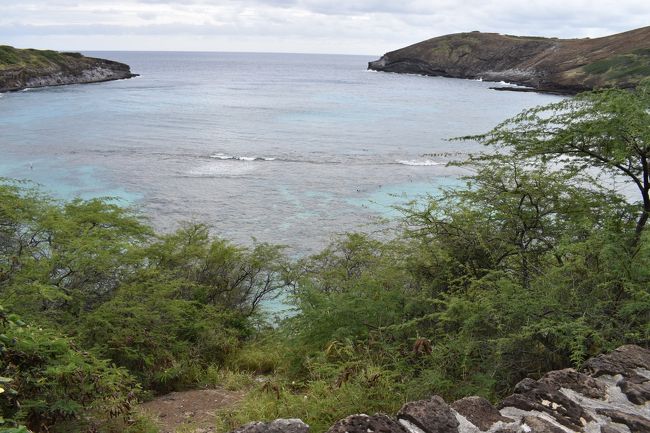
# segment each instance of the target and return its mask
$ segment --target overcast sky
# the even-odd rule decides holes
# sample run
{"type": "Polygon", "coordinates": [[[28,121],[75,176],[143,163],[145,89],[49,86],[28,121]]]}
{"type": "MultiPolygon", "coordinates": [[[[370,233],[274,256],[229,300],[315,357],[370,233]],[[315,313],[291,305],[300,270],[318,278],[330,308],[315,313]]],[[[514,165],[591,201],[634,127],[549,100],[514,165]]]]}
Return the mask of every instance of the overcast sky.
{"type": "Polygon", "coordinates": [[[513,34],[567,37],[596,37],[650,25],[650,0],[337,0],[0,0],[0,43],[20,47],[49,48],[62,50],[148,50],[227,51],[334,53],[377,55],[424,39],[449,33],[475,30],[513,34]]]}

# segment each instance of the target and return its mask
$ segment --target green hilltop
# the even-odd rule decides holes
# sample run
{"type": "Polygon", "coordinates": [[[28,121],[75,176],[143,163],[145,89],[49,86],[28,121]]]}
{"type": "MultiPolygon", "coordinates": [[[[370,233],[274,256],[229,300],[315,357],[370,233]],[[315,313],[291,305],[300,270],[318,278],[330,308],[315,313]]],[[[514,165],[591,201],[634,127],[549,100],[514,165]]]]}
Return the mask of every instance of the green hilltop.
{"type": "Polygon", "coordinates": [[[19,49],[5,45],[0,45],[0,92],[14,91],[32,87],[40,87],[100,82],[135,77],[128,65],[114,61],[83,56],[79,53],[59,52],[51,50],[19,49]]]}
{"type": "Polygon", "coordinates": [[[56,65],[68,64],[72,61],[84,58],[80,53],[64,53],[51,50],[19,49],[5,45],[0,45],[0,69],[19,68],[41,68],[56,65]]]}

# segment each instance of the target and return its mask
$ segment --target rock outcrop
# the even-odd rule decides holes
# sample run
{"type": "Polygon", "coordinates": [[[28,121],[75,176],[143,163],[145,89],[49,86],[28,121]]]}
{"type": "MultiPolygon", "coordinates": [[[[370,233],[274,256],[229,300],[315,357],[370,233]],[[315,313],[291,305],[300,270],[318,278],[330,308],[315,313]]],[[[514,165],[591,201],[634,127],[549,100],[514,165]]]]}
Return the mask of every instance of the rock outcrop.
{"type": "Polygon", "coordinates": [[[258,422],[253,422],[245,425],[235,430],[233,433],[309,433],[309,426],[299,419],[278,419],[268,423],[258,422]]]}
{"type": "MultiPolygon", "coordinates": [[[[440,396],[433,396],[428,400],[406,403],[394,417],[383,414],[368,415],[362,414],[352,415],[335,423],[326,433],[650,433],[650,350],[627,344],[610,353],[593,358],[586,362],[582,371],[568,369],[550,372],[537,380],[525,379],[516,385],[514,394],[507,397],[496,407],[481,397],[467,397],[448,405],[440,396]]],[[[309,428],[298,420],[277,420],[270,423],[252,423],[239,429],[234,433],[307,433],[309,428]]]]}
{"type": "MultiPolygon", "coordinates": [[[[475,32],[447,35],[427,40],[386,54],[376,61],[369,63],[368,69],[379,71],[484,80],[497,82],[504,81],[521,85],[537,91],[568,94],[605,87],[631,88],[636,86],[640,80],[650,76],[650,26],[606,37],[591,39],[565,39],[517,36],[475,32]]],[[[500,89],[516,90],[519,88],[509,87],[500,89]]]]}
{"type": "Polygon", "coordinates": [[[114,61],[83,56],[78,53],[60,53],[52,51],[30,50],[21,50],[6,46],[0,46],[0,92],[15,91],[30,88],[101,82],[135,77],[128,65],[114,61]]]}
{"type": "Polygon", "coordinates": [[[458,433],[459,422],[449,406],[440,396],[434,396],[429,400],[425,400],[406,403],[400,410],[397,415],[398,421],[404,425],[410,431],[419,429],[425,433],[458,433]]]}

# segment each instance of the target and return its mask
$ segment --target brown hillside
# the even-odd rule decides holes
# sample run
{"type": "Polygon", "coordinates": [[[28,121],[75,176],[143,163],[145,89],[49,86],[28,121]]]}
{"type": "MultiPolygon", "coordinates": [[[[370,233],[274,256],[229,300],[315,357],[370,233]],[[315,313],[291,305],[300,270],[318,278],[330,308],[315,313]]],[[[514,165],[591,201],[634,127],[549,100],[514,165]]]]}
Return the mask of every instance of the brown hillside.
{"type": "Polygon", "coordinates": [[[571,93],[605,87],[633,87],[641,80],[650,76],[650,26],[602,38],[565,39],[517,36],[475,32],[454,34],[434,38],[385,54],[381,59],[369,63],[369,69],[381,71],[476,79],[491,81],[506,81],[531,87],[541,91],[571,93]]]}

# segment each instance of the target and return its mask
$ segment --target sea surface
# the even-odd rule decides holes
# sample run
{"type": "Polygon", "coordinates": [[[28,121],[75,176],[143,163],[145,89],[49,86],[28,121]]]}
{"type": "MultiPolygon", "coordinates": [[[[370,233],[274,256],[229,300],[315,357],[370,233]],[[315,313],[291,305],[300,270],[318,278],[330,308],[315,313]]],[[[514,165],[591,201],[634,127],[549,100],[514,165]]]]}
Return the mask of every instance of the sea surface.
{"type": "Polygon", "coordinates": [[[288,245],[294,255],[316,252],[338,233],[354,230],[376,230],[375,218],[397,216],[392,206],[458,183],[459,169],[444,166],[449,161],[483,150],[479,144],[446,140],[456,136],[485,132],[501,121],[531,106],[558,101],[558,97],[541,94],[493,91],[487,82],[369,72],[365,65],[377,56],[222,53],[94,52],[84,54],[127,62],[139,78],[106,83],[37,89],[0,95],[0,176],[33,180],[60,198],[112,196],[143,211],[160,230],[171,231],[184,221],[199,221],[209,224],[215,234],[248,245],[253,239],[288,245]]]}

